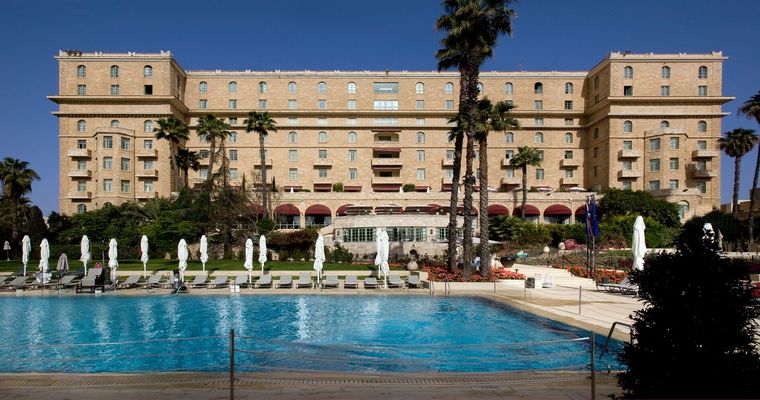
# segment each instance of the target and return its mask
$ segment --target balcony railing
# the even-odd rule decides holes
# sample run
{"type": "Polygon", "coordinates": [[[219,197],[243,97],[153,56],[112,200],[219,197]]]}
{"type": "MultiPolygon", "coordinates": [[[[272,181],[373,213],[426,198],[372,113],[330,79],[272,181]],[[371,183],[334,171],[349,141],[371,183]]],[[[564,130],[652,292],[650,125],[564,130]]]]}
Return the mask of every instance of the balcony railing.
{"type": "Polygon", "coordinates": [[[371,163],[373,167],[382,166],[396,166],[401,167],[403,164],[401,158],[383,158],[373,157],[371,163]]]}
{"type": "Polygon", "coordinates": [[[144,169],[142,170],[138,170],[136,174],[139,177],[158,177],[158,170],[156,169],[144,169]]]}
{"type": "Polygon", "coordinates": [[[560,167],[571,167],[575,168],[580,167],[581,163],[581,159],[562,159],[560,162],[560,167]]]}
{"type": "Polygon", "coordinates": [[[692,151],[692,158],[698,159],[701,158],[714,158],[719,156],[718,150],[699,149],[692,151]]]}
{"type": "Polygon", "coordinates": [[[717,174],[714,170],[710,169],[702,169],[692,168],[691,170],[691,174],[693,178],[702,179],[710,179],[716,177],[717,177],[717,174]]]}
{"type": "Polygon", "coordinates": [[[152,191],[154,192],[147,192],[141,191],[135,193],[135,197],[138,199],[148,199],[157,198],[158,196],[158,192],[152,191]]]}
{"type": "Polygon", "coordinates": [[[618,172],[618,178],[630,178],[628,179],[638,178],[642,177],[642,171],[638,170],[621,170],[619,171],[618,172]]]}
{"type": "Polygon", "coordinates": [[[68,192],[68,196],[66,196],[70,199],[91,199],[92,197],[92,192],[86,191],[81,192],[77,191],[71,191],[73,192],[68,192]]]}
{"type": "Polygon", "coordinates": [[[372,184],[402,184],[403,182],[401,177],[400,176],[388,177],[377,177],[373,176],[372,179],[372,184]]]}
{"type": "Polygon", "coordinates": [[[74,149],[69,149],[67,153],[69,157],[74,158],[90,158],[91,156],[91,150],[87,149],[81,149],[78,148],[74,149]]]}
{"type": "Polygon", "coordinates": [[[314,161],[313,165],[316,166],[332,166],[333,164],[333,160],[331,159],[318,159],[314,161]]]}
{"type": "Polygon", "coordinates": [[[87,169],[79,170],[80,169],[76,169],[74,170],[69,170],[67,174],[69,177],[78,178],[91,178],[92,176],[92,171],[87,169]]]}
{"type": "Polygon", "coordinates": [[[560,183],[562,185],[581,185],[581,181],[580,177],[565,177],[561,178],[560,183]]]}
{"type": "Polygon", "coordinates": [[[453,167],[454,161],[453,159],[448,159],[444,158],[443,160],[442,158],[442,167],[453,167]]]}
{"type": "Polygon", "coordinates": [[[158,153],[157,149],[153,149],[138,148],[135,152],[137,157],[140,158],[156,158],[158,157],[158,153]]]}
{"type": "Polygon", "coordinates": [[[640,158],[641,156],[641,151],[639,150],[627,149],[623,149],[618,152],[618,158],[640,158]]]}

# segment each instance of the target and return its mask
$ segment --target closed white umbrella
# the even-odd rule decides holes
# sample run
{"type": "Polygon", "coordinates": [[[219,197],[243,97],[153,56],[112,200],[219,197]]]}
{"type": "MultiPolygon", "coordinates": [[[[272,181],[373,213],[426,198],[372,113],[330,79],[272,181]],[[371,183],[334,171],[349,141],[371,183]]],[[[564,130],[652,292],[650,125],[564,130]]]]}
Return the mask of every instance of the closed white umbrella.
{"type": "Polygon", "coordinates": [[[180,239],[178,246],[178,259],[179,261],[178,268],[180,276],[180,282],[184,282],[184,272],[187,267],[188,253],[188,249],[186,241],[184,239],[180,239]]]}
{"type": "Polygon", "coordinates": [[[31,241],[28,235],[25,235],[22,240],[22,260],[24,268],[23,275],[26,276],[27,272],[27,266],[29,261],[31,250],[31,241]]]}
{"type": "Polygon", "coordinates": [[[200,260],[202,263],[202,269],[204,273],[205,271],[205,265],[208,260],[208,246],[207,239],[205,235],[202,235],[201,239],[200,240],[200,260]]]}
{"type": "Polygon", "coordinates": [[[382,243],[382,253],[383,255],[381,265],[380,267],[384,275],[384,284],[387,289],[387,279],[389,272],[389,265],[388,261],[389,257],[389,237],[387,233],[386,229],[383,229],[382,234],[383,234],[382,243]]]}
{"type": "Polygon", "coordinates": [[[323,264],[325,260],[324,239],[321,233],[320,233],[315,244],[315,250],[313,267],[317,274],[317,283],[319,286],[321,273],[323,269],[323,264]]]}
{"type": "Polygon", "coordinates": [[[49,262],[48,260],[50,256],[50,252],[48,240],[44,238],[40,244],[40,257],[39,270],[44,274],[48,272],[49,266],[49,262]]]}
{"type": "Polygon", "coordinates": [[[258,261],[261,265],[261,270],[262,276],[264,273],[264,267],[267,260],[267,252],[266,239],[264,235],[260,235],[259,246],[259,252],[258,261]]]}
{"type": "Polygon", "coordinates": [[[89,249],[89,240],[87,235],[83,235],[80,244],[80,252],[81,254],[80,261],[83,262],[85,275],[87,274],[87,263],[91,260],[91,255],[89,249]]]}
{"type": "Polygon", "coordinates": [[[249,280],[249,286],[252,282],[253,256],[253,244],[252,239],[248,238],[245,243],[245,256],[244,267],[248,270],[249,280]]]}
{"type": "Polygon", "coordinates": [[[111,280],[113,283],[116,279],[118,267],[118,260],[117,262],[118,257],[117,242],[113,237],[109,242],[108,257],[109,257],[108,266],[111,270],[111,280]]]}
{"type": "Polygon", "coordinates": [[[644,257],[647,250],[645,240],[645,225],[642,216],[637,216],[634,224],[632,242],[633,268],[640,270],[643,270],[644,266],[644,257]]]}
{"type": "Polygon", "coordinates": [[[389,246],[388,237],[385,229],[379,228],[376,231],[376,250],[377,252],[375,260],[375,264],[378,268],[378,271],[383,273],[384,277],[384,286],[388,287],[387,286],[387,275],[389,272],[388,258],[389,246]]]}
{"type": "Polygon", "coordinates": [[[147,235],[143,235],[141,239],[140,246],[141,257],[141,261],[144,267],[144,277],[147,277],[147,265],[149,258],[149,243],[147,235]]]}

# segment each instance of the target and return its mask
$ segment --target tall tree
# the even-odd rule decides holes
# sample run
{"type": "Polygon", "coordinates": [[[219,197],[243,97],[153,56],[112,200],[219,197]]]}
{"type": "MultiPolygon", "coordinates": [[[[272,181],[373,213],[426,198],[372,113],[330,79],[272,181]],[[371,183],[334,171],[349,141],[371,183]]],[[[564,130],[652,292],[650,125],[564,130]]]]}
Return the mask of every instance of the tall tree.
{"type": "Polygon", "coordinates": [[[186,124],[180,120],[174,117],[170,117],[165,119],[158,119],[158,127],[154,128],[155,137],[160,140],[163,139],[169,141],[170,151],[170,160],[172,175],[172,181],[171,186],[173,191],[179,187],[181,181],[179,173],[179,169],[176,163],[176,156],[179,146],[183,144],[189,137],[189,130],[186,124]]]}
{"type": "Polygon", "coordinates": [[[267,184],[266,163],[266,154],[264,140],[268,133],[277,131],[275,122],[271,115],[267,112],[259,112],[253,111],[248,113],[248,117],[244,122],[246,128],[246,132],[250,132],[255,131],[259,136],[259,144],[261,179],[262,198],[264,213],[264,219],[269,218],[269,205],[268,199],[269,185],[267,184]]]}
{"type": "MultiPolygon", "coordinates": [[[[208,114],[198,119],[197,130],[198,136],[204,138],[208,141],[210,146],[209,161],[209,166],[207,180],[207,184],[209,188],[214,187],[212,183],[214,178],[213,170],[218,151],[217,147],[221,147],[223,152],[224,142],[229,135],[230,126],[222,120],[212,114],[208,114]]],[[[226,171],[222,171],[223,178],[226,174],[226,171]]],[[[226,155],[222,154],[224,162],[226,155]]]]}
{"type": "Polygon", "coordinates": [[[188,150],[183,148],[184,149],[179,149],[175,157],[175,162],[178,168],[182,170],[183,174],[184,186],[188,188],[189,184],[188,173],[191,168],[194,171],[198,171],[200,167],[200,158],[197,152],[188,150]]]}
{"type": "Polygon", "coordinates": [[[0,181],[2,182],[3,196],[11,203],[11,214],[12,238],[15,243],[19,238],[19,220],[21,204],[25,202],[24,195],[32,191],[32,182],[40,179],[39,175],[34,170],[29,168],[29,162],[7,157],[0,163],[0,181]]]}
{"type": "Polygon", "coordinates": [[[510,166],[519,167],[522,169],[522,190],[521,213],[521,218],[525,221],[525,217],[527,198],[527,167],[529,166],[540,167],[542,159],[536,149],[524,146],[518,148],[518,152],[510,161],[510,166]]]}
{"type": "Polygon", "coordinates": [[[740,178],[741,160],[744,155],[751,151],[758,139],[753,130],[741,128],[737,128],[724,134],[727,135],[718,139],[719,148],[727,155],[734,158],[734,164],[735,168],[734,175],[734,182],[732,202],[732,216],[736,218],[738,215],[738,202],[740,178]]]}
{"type": "MultiPolygon", "coordinates": [[[[460,73],[459,114],[469,125],[464,133],[467,137],[466,154],[466,163],[471,167],[466,169],[464,181],[465,186],[464,201],[465,216],[463,245],[464,255],[464,276],[468,278],[472,271],[471,263],[468,252],[471,248],[471,225],[467,222],[471,219],[472,197],[472,190],[475,178],[472,174],[471,164],[474,157],[474,130],[477,111],[478,85],[480,66],[486,58],[491,57],[498,37],[503,34],[511,34],[511,19],[515,12],[507,7],[513,1],[509,0],[443,0],[445,13],[437,19],[437,28],[448,35],[441,41],[443,48],[439,49],[436,55],[439,71],[457,67],[460,73]]],[[[449,236],[449,266],[453,267],[456,261],[453,249],[456,249],[456,215],[458,196],[458,182],[452,179],[452,191],[450,209],[449,236]]],[[[457,165],[461,168],[461,142],[457,148],[455,142],[455,170],[457,165]],[[457,149],[460,159],[457,163],[457,149]]]]}
{"type": "MultiPolygon", "coordinates": [[[[760,149],[758,149],[752,188],[750,189],[750,193],[749,226],[749,235],[750,251],[754,246],[754,234],[753,230],[754,224],[754,206],[755,202],[754,191],[757,187],[758,183],[758,178],[760,174],[760,149]]],[[[760,91],[743,103],[740,107],[738,111],[740,115],[744,115],[748,118],[754,118],[760,125],[760,91]]]]}

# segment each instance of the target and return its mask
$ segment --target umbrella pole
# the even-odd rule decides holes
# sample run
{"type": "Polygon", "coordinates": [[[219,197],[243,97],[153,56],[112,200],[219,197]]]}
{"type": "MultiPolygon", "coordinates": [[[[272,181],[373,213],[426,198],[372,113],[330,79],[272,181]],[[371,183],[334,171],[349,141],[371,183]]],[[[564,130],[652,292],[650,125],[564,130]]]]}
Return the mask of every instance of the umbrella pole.
{"type": "Polygon", "coordinates": [[[205,272],[205,263],[206,262],[202,263],[202,271],[205,272]]]}
{"type": "Polygon", "coordinates": [[[144,272],[143,277],[146,278],[147,276],[147,263],[143,263],[144,268],[144,272]]]}
{"type": "Polygon", "coordinates": [[[250,269],[248,272],[249,282],[248,282],[249,284],[249,288],[252,282],[252,272],[250,269]]]}

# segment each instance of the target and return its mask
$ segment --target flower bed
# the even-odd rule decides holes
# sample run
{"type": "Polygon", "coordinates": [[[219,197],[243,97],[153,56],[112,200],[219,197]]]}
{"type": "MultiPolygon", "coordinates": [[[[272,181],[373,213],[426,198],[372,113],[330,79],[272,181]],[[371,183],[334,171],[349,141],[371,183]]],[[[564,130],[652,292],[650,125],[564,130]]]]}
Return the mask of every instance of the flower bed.
{"type": "MultiPolygon", "coordinates": [[[[525,280],[525,275],[510,270],[506,268],[493,268],[489,276],[484,276],[476,272],[471,277],[470,282],[491,282],[495,280],[525,280]]],[[[443,267],[432,267],[426,266],[421,269],[428,273],[428,280],[434,281],[464,282],[463,277],[461,272],[452,272],[443,267]]]]}
{"type": "Polygon", "coordinates": [[[628,273],[623,271],[610,270],[604,269],[596,269],[593,277],[589,276],[588,269],[584,266],[571,266],[567,268],[572,275],[584,278],[593,278],[597,282],[620,283],[623,279],[627,277],[628,273]]]}

